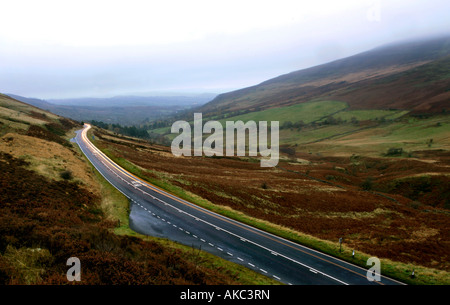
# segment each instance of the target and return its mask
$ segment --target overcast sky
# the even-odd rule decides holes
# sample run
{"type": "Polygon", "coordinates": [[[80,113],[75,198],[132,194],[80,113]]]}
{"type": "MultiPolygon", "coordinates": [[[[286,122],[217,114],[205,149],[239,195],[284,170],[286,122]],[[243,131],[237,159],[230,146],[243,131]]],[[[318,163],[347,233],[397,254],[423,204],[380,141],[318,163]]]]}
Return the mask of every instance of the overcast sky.
{"type": "Polygon", "coordinates": [[[80,0],[72,1],[55,0],[1,1],[0,36],[0,92],[44,99],[74,97],[107,97],[126,94],[173,94],[183,92],[204,92],[221,93],[253,85],[282,74],[334,60],[364,51],[383,44],[419,36],[450,33],[450,0],[403,1],[399,0],[302,1],[228,0],[141,1],[135,0],[113,1],[80,0]]]}

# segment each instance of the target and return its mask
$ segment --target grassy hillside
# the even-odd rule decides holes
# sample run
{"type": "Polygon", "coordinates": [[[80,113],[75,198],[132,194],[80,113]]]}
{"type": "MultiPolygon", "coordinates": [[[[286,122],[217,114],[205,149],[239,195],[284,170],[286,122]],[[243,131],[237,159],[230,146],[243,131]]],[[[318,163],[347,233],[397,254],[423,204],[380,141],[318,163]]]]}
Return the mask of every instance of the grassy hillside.
{"type": "Polygon", "coordinates": [[[346,102],[353,109],[396,109],[434,113],[440,112],[448,107],[450,78],[449,72],[450,54],[450,37],[442,37],[433,39],[390,45],[382,47],[329,63],[279,76],[254,86],[219,95],[214,100],[200,108],[199,112],[206,114],[221,114],[245,110],[256,111],[270,108],[287,106],[319,99],[324,100],[335,100],[346,102]]]}
{"type": "MultiPolygon", "coordinates": [[[[282,75],[254,86],[219,95],[212,101],[178,118],[192,122],[194,112],[201,112],[204,120],[218,120],[224,125],[225,121],[280,121],[280,145],[293,149],[321,153],[329,152],[345,154],[366,153],[372,156],[381,156],[391,147],[401,148],[405,151],[434,148],[447,149],[448,145],[450,85],[450,37],[443,37],[426,40],[388,45],[346,58],[322,65],[282,75]],[[371,142],[357,141],[368,136],[371,142]]],[[[176,135],[170,133],[170,127],[149,129],[153,137],[163,143],[169,143],[176,135]],[[166,141],[160,140],[159,136],[166,136],[166,141]]]]}
{"type": "MultiPolygon", "coordinates": [[[[279,121],[280,127],[280,144],[282,149],[291,151],[317,153],[328,155],[343,155],[362,154],[368,156],[379,157],[384,156],[390,148],[400,148],[411,157],[412,151],[417,150],[450,149],[450,117],[447,113],[434,115],[417,115],[406,110],[380,109],[352,110],[347,103],[336,101],[313,101],[304,103],[252,112],[235,112],[203,118],[204,123],[209,120],[219,120],[224,127],[226,121],[279,121]]],[[[150,132],[163,135],[171,140],[178,134],[172,134],[169,127],[150,130],[150,132]]]]}
{"type": "Polygon", "coordinates": [[[301,121],[307,124],[313,122],[342,111],[348,107],[345,103],[337,101],[320,101],[314,102],[298,104],[290,106],[274,108],[228,117],[226,119],[222,119],[222,123],[225,127],[224,121],[228,120],[235,121],[241,120],[245,122],[250,120],[259,121],[279,121],[281,126],[286,122],[297,122],[301,121]]]}
{"type": "Polygon", "coordinates": [[[87,161],[78,148],[68,140],[75,135],[73,131],[83,127],[78,123],[52,114],[0,94],[0,284],[70,284],[65,277],[69,268],[66,264],[68,257],[78,257],[81,262],[81,284],[267,284],[275,284],[276,282],[242,267],[200,251],[163,240],[142,236],[131,231],[128,226],[128,200],[105,181],[87,161]]]}

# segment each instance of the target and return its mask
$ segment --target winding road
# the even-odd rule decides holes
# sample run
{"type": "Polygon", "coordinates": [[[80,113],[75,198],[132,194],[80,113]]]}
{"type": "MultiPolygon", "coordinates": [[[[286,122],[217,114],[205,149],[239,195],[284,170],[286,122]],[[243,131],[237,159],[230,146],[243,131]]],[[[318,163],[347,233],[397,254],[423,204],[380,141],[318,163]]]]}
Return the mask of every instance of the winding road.
{"type": "Polygon", "coordinates": [[[210,211],[168,193],[144,181],[125,170],[115,163],[91,143],[87,136],[87,131],[92,127],[86,123],[84,128],[76,133],[75,141],[93,165],[103,176],[109,182],[130,200],[130,228],[139,233],[152,236],[165,238],[206,251],[233,262],[240,264],[286,284],[301,285],[396,285],[401,283],[381,275],[380,281],[369,281],[367,277],[367,270],[260,230],[210,211]]]}

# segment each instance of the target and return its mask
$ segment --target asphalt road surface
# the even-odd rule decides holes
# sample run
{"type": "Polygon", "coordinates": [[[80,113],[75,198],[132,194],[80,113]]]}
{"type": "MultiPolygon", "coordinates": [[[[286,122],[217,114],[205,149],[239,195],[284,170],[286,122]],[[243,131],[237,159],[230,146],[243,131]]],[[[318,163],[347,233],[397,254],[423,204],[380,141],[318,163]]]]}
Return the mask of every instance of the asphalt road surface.
{"type": "Polygon", "coordinates": [[[165,238],[206,251],[233,262],[240,264],[286,284],[299,285],[397,285],[401,283],[381,275],[380,281],[368,281],[367,270],[260,230],[210,211],[172,195],[136,177],[116,164],[95,147],[87,138],[87,131],[91,126],[86,123],[84,129],[77,132],[75,140],[83,152],[93,165],[103,176],[107,180],[130,200],[130,227],[136,232],[152,236],[165,238]]]}

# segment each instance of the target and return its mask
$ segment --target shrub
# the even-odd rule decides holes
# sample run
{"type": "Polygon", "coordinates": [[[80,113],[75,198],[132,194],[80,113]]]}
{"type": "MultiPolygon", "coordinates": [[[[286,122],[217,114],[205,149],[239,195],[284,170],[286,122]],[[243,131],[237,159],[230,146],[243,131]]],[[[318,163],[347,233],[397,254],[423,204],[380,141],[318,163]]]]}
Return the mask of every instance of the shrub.
{"type": "Polygon", "coordinates": [[[365,181],[361,184],[361,187],[362,189],[367,191],[372,190],[373,186],[373,178],[371,177],[367,177],[365,181]]]}
{"type": "Polygon", "coordinates": [[[397,156],[402,154],[403,153],[403,149],[401,148],[389,148],[386,154],[386,156],[397,156]]]}
{"type": "Polygon", "coordinates": [[[60,177],[65,180],[69,180],[73,179],[73,175],[71,171],[70,170],[66,170],[60,173],[60,177]]]}

